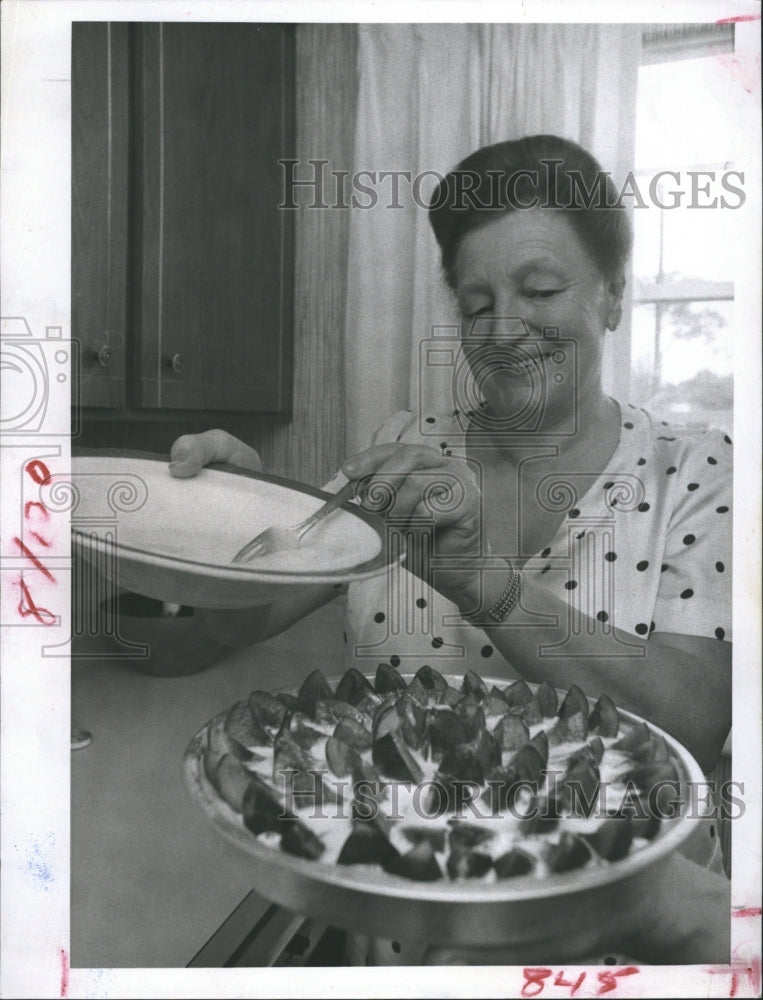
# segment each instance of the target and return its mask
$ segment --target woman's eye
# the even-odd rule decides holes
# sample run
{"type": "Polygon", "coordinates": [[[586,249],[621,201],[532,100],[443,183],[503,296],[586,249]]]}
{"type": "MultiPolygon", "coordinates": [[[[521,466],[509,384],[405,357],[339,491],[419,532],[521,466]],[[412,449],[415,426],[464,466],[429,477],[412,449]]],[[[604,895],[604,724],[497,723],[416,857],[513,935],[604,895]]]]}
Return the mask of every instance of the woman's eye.
{"type": "Polygon", "coordinates": [[[525,289],[523,294],[526,298],[535,299],[548,299],[559,293],[559,289],[525,289]]]}
{"type": "Polygon", "coordinates": [[[489,313],[492,307],[488,305],[484,305],[475,309],[463,309],[462,314],[465,319],[471,319],[489,313]]]}

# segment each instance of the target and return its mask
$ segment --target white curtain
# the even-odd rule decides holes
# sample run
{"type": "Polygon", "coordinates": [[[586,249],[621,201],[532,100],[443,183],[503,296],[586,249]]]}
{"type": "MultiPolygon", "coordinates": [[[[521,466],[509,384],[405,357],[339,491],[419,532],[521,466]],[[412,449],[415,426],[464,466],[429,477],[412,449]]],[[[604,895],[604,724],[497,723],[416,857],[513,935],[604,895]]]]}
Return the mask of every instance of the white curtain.
{"type": "MultiPolygon", "coordinates": [[[[427,379],[426,400],[442,409],[452,408],[449,374],[421,368],[421,341],[455,322],[454,304],[442,281],[436,244],[422,202],[437,182],[430,174],[421,184],[420,198],[414,199],[413,178],[428,170],[442,175],[481,145],[538,133],[553,133],[582,143],[617,177],[624,177],[632,165],[637,70],[640,52],[640,29],[638,25],[434,24],[359,25],[359,92],[353,170],[375,173],[375,178],[360,174],[360,181],[373,189],[378,197],[374,207],[351,209],[345,348],[347,455],[367,446],[381,421],[397,410],[419,406],[421,379],[427,379]],[[397,200],[393,197],[392,178],[379,178],[380,171],[407,171],[412,181],[400,176],[397,200]]],[[[605,365],[607,388],[617,394],[629,348],[629,329],[624,325],[605,365]]],[[[373,197],[358,195],[358,201],[368,205],[373,197]]]]}

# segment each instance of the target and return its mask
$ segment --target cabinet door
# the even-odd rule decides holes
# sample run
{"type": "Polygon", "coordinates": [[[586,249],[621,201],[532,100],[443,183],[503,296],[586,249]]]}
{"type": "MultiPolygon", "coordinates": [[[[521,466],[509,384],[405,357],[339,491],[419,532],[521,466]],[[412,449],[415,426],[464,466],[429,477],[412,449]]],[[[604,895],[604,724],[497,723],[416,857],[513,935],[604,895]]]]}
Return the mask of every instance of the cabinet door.
{"type": "Polygon", "coordinates": [[[139,304],[140,349],[137,405],[167,409],[231,410],[288,413],[291,405],[293,258],[293,213],[278,207],[283,201],[281,159],[292,156],[294,111],[293,27],[280,24],[142,24],[139,34],[141,83],[138,108],[141,188],[139,199],[141,262],[139,304]]]}
{"type": "Polygon", "coordinates": [[[72,337],[80,342],[79,402],[85,406],[115,408],[125,405],[126,343],[128,104],[128,24],[73,22],[72,31],[71,91],[72,95],[72,212],[71,309],[72,337]]]}

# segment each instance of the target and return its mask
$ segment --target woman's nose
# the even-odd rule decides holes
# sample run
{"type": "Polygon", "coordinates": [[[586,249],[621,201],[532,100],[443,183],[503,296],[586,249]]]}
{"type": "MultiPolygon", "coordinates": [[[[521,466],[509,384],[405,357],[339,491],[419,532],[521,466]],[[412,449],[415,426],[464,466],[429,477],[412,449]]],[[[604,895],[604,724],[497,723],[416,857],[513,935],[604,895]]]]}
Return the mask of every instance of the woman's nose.
{"type": "Polygon", "coordinates": [[[467,335],[471,338],[497,340],[515,340],[528,338],[533,335],[530,326],[523,317],[503,311],[477,316],[472,321],[467,335]]]}

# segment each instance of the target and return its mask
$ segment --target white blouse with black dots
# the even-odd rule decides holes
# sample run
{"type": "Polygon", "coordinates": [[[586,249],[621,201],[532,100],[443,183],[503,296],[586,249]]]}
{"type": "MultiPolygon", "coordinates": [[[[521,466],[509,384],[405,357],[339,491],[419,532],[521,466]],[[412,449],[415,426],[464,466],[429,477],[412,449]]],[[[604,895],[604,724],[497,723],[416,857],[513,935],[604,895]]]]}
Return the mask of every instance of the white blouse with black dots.
{"type": "MultiPolygon", "coordinates": [[[[604,473],[584,473],[549,483],[547,495],[538,499],[566,515],[548,545],[525,561],[523,574],[532,574],[570,607],[567,639],[556,647],[544,647],[541,655],[568,656],[580,651],[636,656],[637,647],[615,642],[613,627],[642,638],[654,631],[701,636],[731,642],[731,533],[732,441],[718,429],[690,434],[653,419],[645,410],[622,404],[620,441],[604,473]]],[[[500,655],[488,664],[495,651],[484,631],[464,623],[456,607],[403,569],[394,568],[392,575],[351,585],[348,595],[347,653],[354,664],[372,672],[380,661],[412,671],[427,662],[441,671],[460,672],[468,668],[511,676],[500,655]]],[[[420,418],[403,410],[384,422],[374,437],[374,444],[398,442],[434,447],[454,456],[465,456],[465,434],[458,415],[431,414],[420,418]]],[[[335,490],[342,484],[339,476],[325,488],[335,490]]]]}

